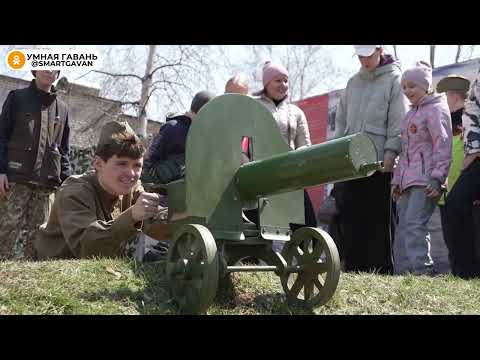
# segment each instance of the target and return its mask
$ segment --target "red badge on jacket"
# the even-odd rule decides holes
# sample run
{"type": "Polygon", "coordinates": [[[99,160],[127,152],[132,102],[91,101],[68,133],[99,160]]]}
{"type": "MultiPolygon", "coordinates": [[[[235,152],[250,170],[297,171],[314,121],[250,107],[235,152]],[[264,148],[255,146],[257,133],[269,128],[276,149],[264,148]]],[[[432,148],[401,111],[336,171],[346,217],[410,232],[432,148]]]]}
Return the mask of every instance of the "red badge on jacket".
{"type": "Polygon", "coordinates": [[[417,128],[415,124],[412,124],[409,129],[412,134],[415,134],[417,132],[417,128]]]}

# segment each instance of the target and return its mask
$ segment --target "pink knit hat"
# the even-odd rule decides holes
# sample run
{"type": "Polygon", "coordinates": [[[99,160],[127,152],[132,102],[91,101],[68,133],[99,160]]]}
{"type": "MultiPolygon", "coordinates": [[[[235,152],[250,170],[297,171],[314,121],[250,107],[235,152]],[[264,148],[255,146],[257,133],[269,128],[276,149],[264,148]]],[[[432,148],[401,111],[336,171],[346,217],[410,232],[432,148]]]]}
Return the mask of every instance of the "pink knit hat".
{"type": "Polygon", "coordinates": [[[405,71],[402,76],[402,82],[406,80],[407,81],[412,81],[428,93],[432,85],[432,70],[431,65],[423,61],[418,61],[415,66],[405,71]]]}
{"type": "Polygon", "coordinates": [[[286,68],[283,65],[279,64],[275,64],[269,61],[266,61],[263,67],[263,85],[264,87],[272,80],[277,76],[280,75],[284,75],[288,77],[288,72],[286,68]]]}

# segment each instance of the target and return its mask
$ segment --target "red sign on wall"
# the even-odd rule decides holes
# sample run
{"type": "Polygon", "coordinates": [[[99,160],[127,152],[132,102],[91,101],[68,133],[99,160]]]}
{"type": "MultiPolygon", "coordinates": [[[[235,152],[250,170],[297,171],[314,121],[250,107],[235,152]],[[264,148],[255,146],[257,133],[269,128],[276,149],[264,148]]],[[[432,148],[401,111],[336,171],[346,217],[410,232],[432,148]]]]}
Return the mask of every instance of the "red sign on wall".
{"type": "MultiPolygon", "coordinates": [[[[305,113],[309,127],[310,135],[312,144],[316,144],[324,142],[327,140],[327,131],[329,108],[329,94],[323,94],[325,95],[316,96],[302,100],[296,103],[305,113]]],[[[324,185],[312,187],[307,189],[316,214],[325,196],[324,185]]]]}

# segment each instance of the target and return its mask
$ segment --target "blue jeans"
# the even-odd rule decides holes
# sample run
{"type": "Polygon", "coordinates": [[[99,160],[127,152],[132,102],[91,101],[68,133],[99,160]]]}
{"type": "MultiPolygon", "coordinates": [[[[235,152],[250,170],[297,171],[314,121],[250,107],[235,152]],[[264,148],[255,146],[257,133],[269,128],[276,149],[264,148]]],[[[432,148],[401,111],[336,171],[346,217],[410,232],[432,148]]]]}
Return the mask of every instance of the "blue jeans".
{"type": "Polygon", "coordinates": [[[433,270],[433,262],[430,252],[430,234],[428,231],[427,224],[433,213],[435,206],[435,202],[426,197],[425,187],[414,187],[407,188],[402,194],[397,203],[399,222],[396,232],[393,251],[394,255],[394,266],[396,274],[403,274],[409,272],[418,275],[427,274],[431,274],[433,270]]]}

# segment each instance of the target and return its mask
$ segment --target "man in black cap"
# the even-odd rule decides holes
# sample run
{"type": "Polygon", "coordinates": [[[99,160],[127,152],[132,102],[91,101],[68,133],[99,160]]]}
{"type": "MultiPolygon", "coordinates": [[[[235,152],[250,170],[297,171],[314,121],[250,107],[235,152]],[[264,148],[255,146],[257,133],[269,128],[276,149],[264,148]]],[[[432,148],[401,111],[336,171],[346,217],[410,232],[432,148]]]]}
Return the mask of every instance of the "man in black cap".
{"type": "Polygon", "coordinates": [[[141,179],[143,183],[156,183],[165,184],[183,177],[185,172],[185,163],[186,141],[187,135],[192,121],[203,106],[215,96],[207,91],[201,91],[194,96],[191,105],[190,110],[183,115],[176,116],[168,118],[166,124],[162,126],[158,134],[153,140],[144,163],[144,167],[141,179]]]}
{"type": "Polygon", "coordinates": [[[50,208],[50,196],[59,185],[69,176],[71,171],[68,156],[70,131],[67,105],[59,99],[53,84],[58,78],[59,71],[48,71],[32,71],[34,78],[29,87],[11,91],[4,103],[0,119],[0,259],[36,259],[33,243],[39,226],[47,220],[50,208]]]}
{"type": "MultiPolygon", "coordinates": [[[[470,81],[466,78],[462,76],[452,74],[441,79],[437,85],[437,93],[445,92],[449,108],[451,113],[453,137],[452,142],[452,162],[448,176],[448,190],[452,188],[457,179],[460,174],[463,160],[463,140],[461,136],[462,132],[462,116],[464,111],[465,101],[470,85],[470,81]]],[[[428,226],[431,236],[431,252],[434,262],[434,269],[436,273],[447,273],[451,271],[451,262],[457,263],[455,253],[456,244],[449,238],[446,229],[448,219],[445,216],[445,200],[447,193],[438,201],[438,208],[436,208],[428,224],[428,226]]],[[[456,264],[454,272],[458,272],[456,264]]]]}

